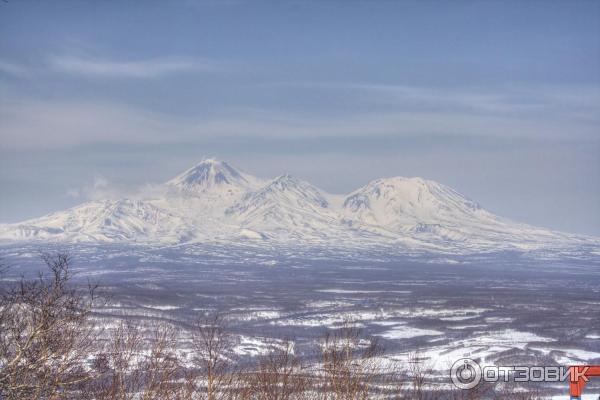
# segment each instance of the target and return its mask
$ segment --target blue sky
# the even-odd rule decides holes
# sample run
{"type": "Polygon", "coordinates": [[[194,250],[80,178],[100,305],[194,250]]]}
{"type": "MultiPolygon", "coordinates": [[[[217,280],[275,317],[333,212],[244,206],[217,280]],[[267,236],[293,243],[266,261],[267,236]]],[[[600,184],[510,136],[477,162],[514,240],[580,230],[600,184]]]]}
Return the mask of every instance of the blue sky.
{"type": "Polygon", "coordinates": [[[349,192],[375,178],[387,176],[422,176],[452,186],[497,214],[525,222],[571,232],[600,235],[600,1],[454,1],[216,1],[6,1],[0,7],[0,222],[14,222],[71,206],[103,193],[115,196],[137,186],[164,181],[209,155],[224,159],[254,175],[271,177],[287,171],[334,193],[349,192]]]}

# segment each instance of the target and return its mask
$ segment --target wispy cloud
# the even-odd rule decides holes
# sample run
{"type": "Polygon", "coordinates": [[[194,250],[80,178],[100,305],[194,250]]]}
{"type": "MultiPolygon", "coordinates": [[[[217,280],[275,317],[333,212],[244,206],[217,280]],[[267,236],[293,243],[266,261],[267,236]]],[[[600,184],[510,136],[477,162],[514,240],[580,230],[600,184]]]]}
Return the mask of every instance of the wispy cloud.
{"type": "MultiPolygon", "coordinates": [[[[333,117],[279,112],[271,110],[233,109],[211,116],[184,116],[153,112],[121,104],[110,104],[98,102],[64,102],[23,101],[17,102],[0,102],[0,149],[37,148],[61,148],[102,142],[128,144],[189,143],[220,143],[221,147],[245,142],[250,148],[254,142],[263,145],[273,139],[275,144],[305,142],[319,150],[318,140],[327,138],[336,143],[347,141],[358,149],[369,148],[373,151],[391,146],[390,138],[439,137],[490,137],[542,139],[561,138],[582,139],[597,136],[595,125],[550,118],[541,119],[516,117],[512,118],[484,115],[471,115],[463,113],[450,114],[442,112],[377,112],[333,117]]],[[[266,145],[265,151],[273,151],[276,147],[266,145]]],[[[348,150],[348,146],[335,146],[341,151],[348,150]]],[[[331,150],[324,141],[322,148],[331,150]]]]}
{"type": "MultiPolygon", "coordinates": [[[[584,140],[597,137],[598,112],[600,108],[600,96],[595,88],[539,88],[529,91],[491,91],[445,90],[430,88],[365,85],[351,85],[331,96],[347,101],[351,97],[356,99],[350,112],[323,112],[315,108],[287,107],[274,104],[263,104],[259,107],[224,107],[206,112],[200,109],[190,113],[175,113],[151,111],[142,107],[109,101],[74,101],[50,99],[35,99],[24,97],[11,87],[0,88],[5,94],[0,101],[0,148],[55,148],[102,142],[138,144],[151,143],[186,143],[218,140],[223,143],[264,139],[293,140],[309,140],[319,138],[355,138],[367,144],[372,137],[390,138],[413,137],[420,135],[431,137],[486,137],[584,140]]],[[[299,97],[305,94],[294,91],[293,87],[275,88],[275,98],[299,97]]],[[[380,140],[373,142],[384,149],[386,145],[380,140]]]]}
{"type": "Polygon", "coordinates": [[[100,175],[96,175],[92,184],[83,186],[82,188],[71,188],[67,190],[66,195],[73,198],[78,199],[92,200],[101,199],[117,198],[120,194],[108,180],[100,175]]]}
{"type": "Polygon", "coordinates": [[[527,118],[544,114],[548,119],[560,115],[566,118],[593,119],[595,122],[600,109],[600,88],[594,85],[586,86],[524,86],[512,87],[508,85],[503,86],[475,87],[432,87],[391,84],[310,82],[274,82],[258,84],[260,86],[282,91],[313,92],[325,93],[332,98],[338,97],[346,102],[353,101],[356,106],[384,110],[397,110],[401,112],[431,112],[441,114],[457,115],[462,114],[469,117],[486,116],[527,118]]]}
{"type": "Polygon", "coordinates": [[[50,66],[55,70],[75,74],[111,78],[128,78],[147,79],[156,78],[168,75],[184,73],[214,71],[217,67],[214,61],[202,58],[183,58],[173,57],[131,61],[121,61],[89,58],[66,55],[62,56],[54,56],[49,59],[50,66]]]}
{"type": "Polygon", "coordinates": [[[102,200],[109,199],[116,200],[125,198],[132,199],[145,199],[159,197],[165,195],[168,190],[166,185],[159,183],[148,183],[140,185],[124,185],[109,181],[108,179],[101,175],[96,175],[91,183],[78,188],[68,188],[65,194],[68,197],[81,200],[102,200]]]}
{"type": "Polygon", "coordinates": [[[100,102],[76,102],[46,101],[22,99],[0,100],[0,148],[57,148],[104,141],[126,143],[158,143],[170,132],[181,132],[184,128],[177,120],[167,115],[142,110],[121,104],[112,104],[100,102]]]}

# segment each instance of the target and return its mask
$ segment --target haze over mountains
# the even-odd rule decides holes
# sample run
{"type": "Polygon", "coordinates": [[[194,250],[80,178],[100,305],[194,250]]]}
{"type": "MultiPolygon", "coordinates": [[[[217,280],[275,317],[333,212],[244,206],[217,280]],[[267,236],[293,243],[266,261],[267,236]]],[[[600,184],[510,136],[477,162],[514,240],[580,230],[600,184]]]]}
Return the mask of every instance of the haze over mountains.
{"type": "Polygon", "coordinates": [[[340,246],[387,246],[436,252],[467,252],[513,250],[558,250],[585,247],[600,248],[600,239],[561,233],[517,223],[491,214],[475,202],[446,186],[426,179],[396,177],[375,180],[345,196],[328,194],[307,182],[286,174],[269,181],[246,174],[221,161],[207,159],[162,185],[160,195],[135,200],[131,199],[91,201],[69,209],[19,223],[0,225],[0,239],[7,241],[31,240],[103,243],[108,242],[172,245],[186,243],[237,243],[241,241],[266,246],[279,243],[294,245],[322,244],[340,246]]]}

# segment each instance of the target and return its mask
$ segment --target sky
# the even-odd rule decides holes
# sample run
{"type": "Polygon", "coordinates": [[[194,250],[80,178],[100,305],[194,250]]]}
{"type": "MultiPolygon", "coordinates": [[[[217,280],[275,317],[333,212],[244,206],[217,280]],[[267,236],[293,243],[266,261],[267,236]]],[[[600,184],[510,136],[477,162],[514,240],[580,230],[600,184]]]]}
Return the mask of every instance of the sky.
{"type": "Polygon", "coordinates": [[[445,184],[475,200],[490,211],[518,221],[569,232],[600,236],[600,2],[592,1],[316,1],[175,0],[171,1],[51,1],[6,0],[0,2],[0,224],[41,216],[101,196],[119,196],[134,188],[165,181],[207,157],[217,157],[251,174],[268,178],[289,172],[331,193],[348,193],[378,177],[419,176],[445,184]]]}

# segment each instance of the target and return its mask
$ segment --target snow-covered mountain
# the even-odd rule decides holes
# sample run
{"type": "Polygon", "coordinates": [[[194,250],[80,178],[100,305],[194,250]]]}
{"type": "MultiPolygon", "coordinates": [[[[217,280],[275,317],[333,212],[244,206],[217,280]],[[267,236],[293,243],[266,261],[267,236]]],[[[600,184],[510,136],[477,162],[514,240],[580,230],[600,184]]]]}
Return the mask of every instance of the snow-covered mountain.
{"type": "Polygon", "coordinates": [[[350,216],[366,223],[383,226],[392,230],[400,230],[420,224],[428,225],[433,224],[464,222],[468,220],[480,220],[484,218],[493,218],[493,216],[484,210],[476,203],[468,199],[452,189],[437,183],[419,178],[407,178],[398,177],[386,179],[377,179],[347,196],[343,204],[344,211],[350,216]]]}
{"type": "Polygon", "coordinates": [[[308,183],[289,175],[282,175],[270,181],[257,178],[238,170],[224,162],[207,159],[164,184],[162,194],[140,199],[91,201],[70,209],[20,223],[0,225],[0,239],[6,241],[32,240],[82,242],[109,242],[175,244],[201,242],[237,243],[241,240],[250,240],[257,245],[265,244],[308,245],[315,243],[339,247],[392,246],[414,250],[452,252],[471,252],[516,249],[522,250],[541,249],[557,250],[582,246],[600,248],[600,239],[560,233],[513,222],[492,214],[473,201],[444,185],[424,179],[399,177],[375,180],[346,196],[328,194],[308,183]]]}
{"type": "Polygon", "coordinates": [[[159,207],[145,201],[124,199],[115,201],[109,200],[88,202],[64,211],[56,212],[40,218],[27,221],[17,224],[5,225],[0,228],[0,237],[12,239],[73,240],[71,241],[138,241],[143,238],[174,238],[185,239],[192,228],[181,215],[159,207]]]}
{"type": "Polygon", "coordinates": [[[483,246],[493,248],[495,243],[500,247],[508,245],[515,248],[525,249],[543,246],[558,246],[562,243],[577,239],[574,235],[564,234],[517,223],[497,216],[482,208],[479,204],[450,188],[436,182],[419,178],[394,177],[386,179],[376,179],[347,196],[343,203],[343,212],[348,219],[360,221],[365,224],[379,226],[400,235],[407,235],[431,243],[443,244],[448,243],[483,246]]]}
{"type": "Polygon", "coordinates": [[[264,182],[257,178],[239,171],[224,162],[213,159],[205,159],[200,163],[184,172],[166,183],[166,185],[176,190],[201,196],[209,194],[229,197],[233,197],[242,193],[259,188],[264,182]]]}
{"type": "Polygon", "coordinates": [[[262,231],[267,231],[278,236],[323,237],[323,235],[331,234],[332,229],[337,229],[339,224],[339,215],[329,208],[329,203],[324,194],[317,188],[308,183],[286,174],[275,179],[259,190],[248,193],[226,210],[226,215],[239,222],[242,227],[262,231]]]}

